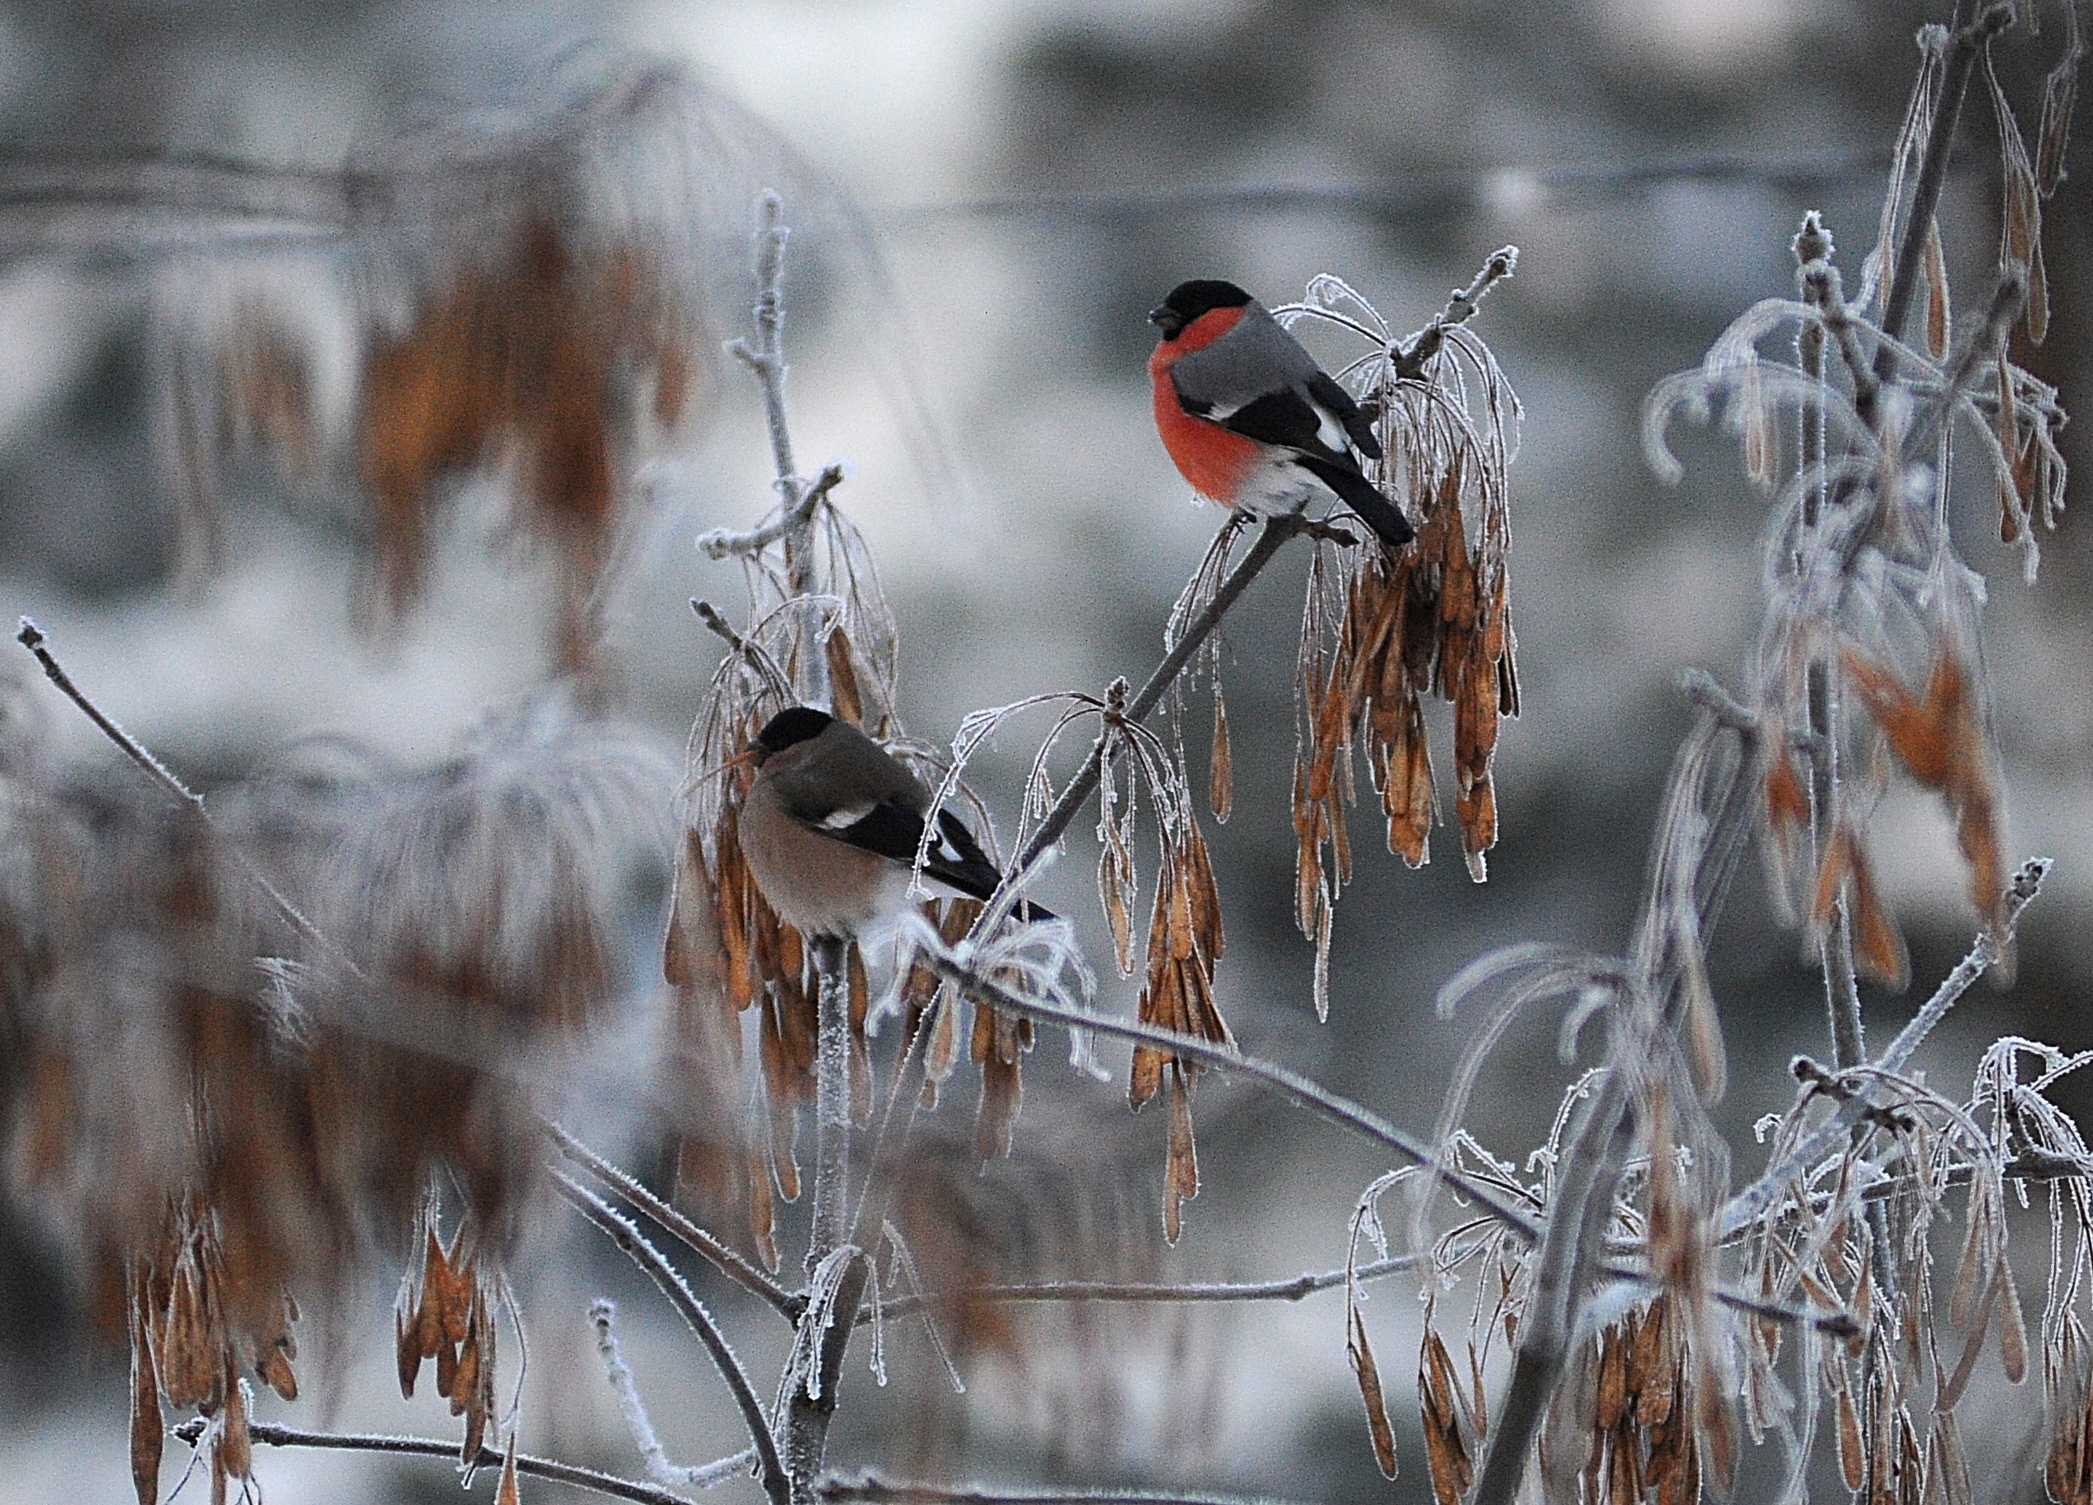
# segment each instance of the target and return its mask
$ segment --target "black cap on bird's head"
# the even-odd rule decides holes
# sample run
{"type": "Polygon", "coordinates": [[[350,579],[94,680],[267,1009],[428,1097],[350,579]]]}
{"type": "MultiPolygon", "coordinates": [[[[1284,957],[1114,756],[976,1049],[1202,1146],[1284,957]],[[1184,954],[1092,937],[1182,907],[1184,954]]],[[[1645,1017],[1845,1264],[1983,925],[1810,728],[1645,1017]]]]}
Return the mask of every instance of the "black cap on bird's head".
{"type": "Polygon", "coordinates": [[[1146,317],[1161,330],[1164,340],[1174,340],[1191,323],[1205,313],[1218,308],[1243,308],[1252,301],[1251,295],[1234,283],[1216,279],[1197,279],[1181,283],[1146,317]]]}
{"type": "Polygon", "coordinates": [[[815,707],[801,705],[791,707],[773,717],[759,732],[750,749],[759,764],[767,757],[817,736],[831,724],[834,718],[815,707]]]}

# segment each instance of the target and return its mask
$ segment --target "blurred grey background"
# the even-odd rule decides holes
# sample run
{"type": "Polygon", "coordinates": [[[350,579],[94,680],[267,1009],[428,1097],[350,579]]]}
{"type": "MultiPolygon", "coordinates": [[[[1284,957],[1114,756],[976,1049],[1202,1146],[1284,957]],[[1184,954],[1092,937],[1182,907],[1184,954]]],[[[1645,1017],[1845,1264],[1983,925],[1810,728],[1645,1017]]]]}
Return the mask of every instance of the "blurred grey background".
{"type": "MultiPolygon", "coordinates": [[[[653,167],[700,180],[705,264],[730,291],[746,223],[729,210],[767,175],[788,196],[791,411],[803,469],[846,460],[841,501],[868,536],[902,626],[901,708],[914,734],[943,743],[968,710],[1147,672],[1167,609],[1219,520],[1190,504],[1149,423],[1144,311],[1182,277],[1229,276],[1278,303],[1320,270],[1341,274],[1399,328],[1416,328],[1503,242],[1522,259],[1476,320],[1525,404],[1511,563],[1525,713],[1499,740],[1500,843],[1478,888],[1442,828],[1431,866],[1412,874],[1357,820],[1357,877],[1338,908],[1330,1022],[1309,1008],[1310,947],[1291,928],[1290,713],[1302,559],[1275,566],[1226,627],[1237,790],[1233,821],[1209,832],[1230,928],[1219,996],[1242,1041],[1424,1130],[1463,1035],[1430,1012],[1438,984],[1488,947],[1529,937],[1612,951],[1626,944],[1656,796],[1688,711],[1673,676],[1698,665],[1734,683],[1756,630],[1761,510],[1723,433],[1680,433],[1686,482],[1660,489],[1640,459],[1638,406],[1655,379],[1694,362],[1733,315],[1793,286],[1787,241],[1805,209],[1825,211],[1852,281],[1874,234],[1886,164],[1931,6],[1851,0],[1576,0],[1572,3],[1203,4],[1180,0],[688,0],[672,5],[19,5],[0,10],[0,147],[26,161],[136,150],[330,172],[363,144],[433,121],[528,122],[561,70],[661,59],[728,104],[689,160],[653,167]]],[[[424,602],[390,641],[355,634],[355,532],[337,498],[290,495],[264,471],[232,475],[227,557],[205,580],[178,578],[171,484],[156,440],[153,342],[171,304],[298,278],[328,248],[108,229],[54,253],[17,207],[0,267],[0,606],[36,615],[78,677],[126,724],[204,785],[237,778],[295,737],[343,732],[409,762],[437,758],[481,713],[545,678],[550,574],[463,507],[424,602]]],[[[955,1398],[924,1343],[899,1334],[885,1392],[853,1362],[838,1465],[1279,1491],[1295,1498],[1428,1498],[1409,1382],[1415,1287],[1386,1283],[1369,1309],[1404,1448],[1404,1479],[1378,1483],[1344,1356],[1340,1297],[1235,1311],[1099,1311],[1047,1327],[1022,1359],[977,1357],[955,1398]]],[[[1177,1250],[1160,1253],[1161,1118],[1064,1069],[1055,1039],[1035,1054],[1018,1159],[959,1177],[1001,1238],[1053,1246],[1051,1187],[1124,1246],[1058,1256],[1193,1278],[1259,1278],[1340,1265],[1351,1202],[1383,1165],[1367,1150],[1238,1086],[1209,1079],[1198,1097],[1204,1187],[1177,1250]]],[[[2093,908],[2093,555],[2068,514],[2031,589],[1998,543],[1988,489],[1971,489],[1955,526],[1992,588],[1987,634],[2009,799],[2009,858],[2048,852],[2060,867],[2026,926],[2018,985],[1973,996],[1924,1061],[1935,1084],[1960,1094],[1978,1043],[2007,1029],[2082,1048],[2083,933],[2093,908]]],[[[754,389],[722,363],[701,417],[657,445],[642,471],[645,517],[607,605],[611,707],[677,747],[716,655],[685,599],[738,600],[736,573],[692,549],[703,528],[747,525],[770,501],[754,389]]],[[[52,1245],[21,1207],[0,1213],[0,1494],[22,1502],[127,1496],[120,1357],[90,1347],[52,1245]]],[[[549,1227],[520,1280],[534,1325],[523,1445],[637,1474],[579,1314],[597,1288],[628,1298],[635,1365],[679,1457],[733,1450],[733,1418],[695,1353],[605,1252],[549,1227]]],[[[1757,1163],[1749,1125],[1789,1101],[1788,1055],[1826,1050],[1817,982],[1747,870],[1713,956],[1733,1082],[1721,1112],[1741,1171],[1757,1163]]],[[[1876,820],[1877,860],[1925,992],[1972,935],[1950,823],[1931,799],[1893,788],[1876,820]]],[[[2055,317],[2046,346],[2021,356],[2078,410],[2089,391],[2093,174],[2082,145],[2046,220],[2055,317]]],[[[1959,307],[1988,294],[1998,189],[1989,116],[1974,93],[1942,216],[1959,307]]],[[[263,1450],[257,1468],[272,1501],[450,1498],[445,1469],[263,1450]]],[[[1486,1077],[1475,1128],[1514,1162],[1543,1136],[1564,1071],[1536,1024],[1486,1077]]],[[[306,1423],[448,1433],[449,1419],[392,1395],[382,1339],[347,1344],[348,1382],[295,1410],[306,1423]]],[[[1964,1428],[1978,1463],[2016,1459],[2040,1402],[2000,1386],[1998,1428],[1964,1428]]],[[[1109,972],[1081,839],[1047,886],[1109,972]]],[[[1030,748],[1020,724],[979,767],[978,784],[1008,825],[1030,748]]],[[[2006,87],[2030,111],[2060,37],[2003,47],[2006,87]]],[[[84,722],[54,712],[60,745],[84,763],[108,757],[84,722]]],[[[1913,999],[1867,997],[1871,1027],[1894,1029],[1913,999]]],[[[1203,769],[1207,713],[1197,694],[1186,739],[1203,769]]],[[[941,1115],[964,1142],[971,1086],[941,1115]]],[[[385,1289],[354,1324],[379,1331],[385,1289]]],[[[2064,439],[2082,473],[2084,419],[2064,439]]]]}

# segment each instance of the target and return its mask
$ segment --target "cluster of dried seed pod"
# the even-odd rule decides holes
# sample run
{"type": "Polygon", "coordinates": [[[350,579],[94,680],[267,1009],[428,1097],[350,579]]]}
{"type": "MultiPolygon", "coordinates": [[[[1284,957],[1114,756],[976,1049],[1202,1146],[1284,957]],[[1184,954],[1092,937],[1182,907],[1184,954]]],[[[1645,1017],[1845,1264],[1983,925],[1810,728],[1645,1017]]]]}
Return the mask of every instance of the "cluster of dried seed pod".
{"type": "Polygon", "coordinates": [[[228,1276],[218,1220],[207,1207],[192,1198],[169,1209],[164,1236],[156,1249],[136,1255],[130,1265],[127,1320],[131,1352],[130,1449],[133,1480],[140,1505],[156,1505],[163,1436],[162,1406],[195,1410],[209,1421],[202,1444],[207,1453],[213,1505],[224,1505],[230,1482],[249,1480],[252,1459],[246,1374],[255,1374],[286,1402],[297,1398],[295,1324],[298,1307],[286,1291],[263,1292],[228,1276]]]}
{"type": "MultiPolygon", "coordinates": [[[[481,1269],[513,1236],[540,1154],[531,1098],[616,986],[608,962],[628,873],[614,856],[648,844],[632,813],[666,801],[666,775],[615,733],[563,724],[494,728],[469,754],[433,775],[399,780],[293,780],[226,791],[209,822],[147,790],[126,765],[107,780],[73,785],[46,776],[22,747],[0,755],[0,825],[20,863],[0,892],[0,1106],[21,1191],[78,1258],[93,1317],[132,1346],[134,1464],[148,1500],[158,1464],[162,1405],[202,1411],[220,1474],[245,1474],[243,1374],[293,1397],[293,1301],[329,1300],[407,1224],[440,1163],[482,1232],[481,1269]]],[[[10,705],[10,728],[34,722],[10,705]]]]}
{"type": "Polygon", "coordinates": [[[516,531],[546,548],[556,563],[560,608],[554,649],[561,669],[585,669],[593,662],[597,633],[592,604],[611,553],[645,426],[674,427],[685,415],[703,342],[689,297],[672,287],[656,256],[633,231],[595,232],[540,204],[477,237],[402,319],[369,316],[356,338],[355,432],[339,440],[330,434],[317,392],[329,357],[258,296],[244,297],[210,356],[217,390],[200,393],[178,372],[174,416],[186,471],[178,477],[185,554],[202,561],[219,555],[223,505],[201,464],[211,450],[263,449],[289,477],[311,479],[333,451],[353,452],[375,547],[374,597],[380,619],[395,617],[421,593],[445,502],[462,473],[500,465],[514,477],[516,531]],[[199,432],[214,408],[219,434],[199,432]]]}
{"type": "MultiPolygon", "coordinates": [[[[1232,1035],[1216,1004],[1213,991],[1214,972],[1225,946],[1219,901],[1203,837],[1188,809],[1164,850],[1148,932],[1146,981],[1137,1004],[1139,1022],[1218,1044],[1232,1044],[1232,1035]]],[[[1180,1233],[1182,1203],[1197,1195],[1198,1175],[1190,1103],[1200,1065],[1171,1055],[1167,1050],[1136,1044],[1129,1080],[1129,1102],[1137,1110],[1165,1088],[1168,1120],[1164,1210],[1166,1239],[1174,1245],[1180,1233]]]]}
{"type": "Polygon", "coordinates": [[[1738,1437],[1716,1373],[1686,1340],[1672,1300],[1663,1296],[1602,1330],[1590,1347],[1577,1380],[1564,1384],[1556,1404],[1590,1407],[1580,1422],[1547,1427],[1542,1448],[1566,1449],[1566,1456],[1549,1458],[1550,1464],[1579,1474],[1582,1499],[1612,1505],[1693,1505],[1706,1489],[1727,1496],[1736,1470],[1738,1437]]]}
{"type": "Polygon", "coordinates": [[[1415,542],[1394,554],[1370,547],[1358,549],[1343,588],[1333,643],[1320,626],[1317,585],[1312,582],[1301,669],[1305,708],[1295,767],[1292,810],[1297,843],[1296,923],[1318,946],[1317,995],[1321,1012],[1335,899],[1350,876],[1351,858],[1343,808],[1352,796],[1352,753],[1363,750],[1385,814],[1388,847],[1414,868],[1429,860],[1429,833],[1438,811],[1423,706],[1434,695],[1453,704],[1455,811],[1469,872],[1479,882],[1486,876],[1485,855],[1498,839],[1493,765],[1500,720],[1519,714],[1515,643],[1509,619],[1508,527],[1502,507],[1467,498],[1481,519],[1473,545],[1463,513],[1467,461],[1459,455],[1433,485],[1415,487],[1409,509],[1419,533],[1415,542]]]}
{"type": "Polygon", "coordinates": [[[395,1301],[395,1355],[402,1396],[411,1400],[423,1363],[434,1360],[436,1393],[449,1401],[451,1414],[465,1419],[460,1461],[469,1467],[478,1459],[494,1409],[499,1289],[462,1221],[446,1249],[438,1233],[438,1209],[433,1198],[426,1204],[416,1227],[423,1253],[419,1268],[408,1268],[395,1301]]]}

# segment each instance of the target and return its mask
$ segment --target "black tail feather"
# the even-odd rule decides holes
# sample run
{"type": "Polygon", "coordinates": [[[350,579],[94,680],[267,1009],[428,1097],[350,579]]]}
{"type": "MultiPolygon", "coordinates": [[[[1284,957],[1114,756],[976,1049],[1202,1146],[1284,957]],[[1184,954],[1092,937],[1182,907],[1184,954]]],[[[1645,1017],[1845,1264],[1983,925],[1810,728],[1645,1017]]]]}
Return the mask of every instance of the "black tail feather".
{"type": "Polygon", "coordinates": [[[1379,537],[1385,546],[1392,550],[1408,544],[1415,536],[1414,530],[1400,510],[1355,468],[1308,455],[1300,455],[1297,462],[1332,489],[1349,509],[1379,537]]]}
{"type": "MultiPolygon", "coordinates": [[[[1002,876],[961,821],[948,810],[940,810],[937,816],[943,841],[957,854],[955,858],[933,857],[925,866],[924,872],[963,894],[987,902],[1002,884],[1002,876]]],[[[1022,922],[1029,923],[1058,919],[1051,911],[1021,899],[1013,908],[1013,915],[1022,922]]]]}

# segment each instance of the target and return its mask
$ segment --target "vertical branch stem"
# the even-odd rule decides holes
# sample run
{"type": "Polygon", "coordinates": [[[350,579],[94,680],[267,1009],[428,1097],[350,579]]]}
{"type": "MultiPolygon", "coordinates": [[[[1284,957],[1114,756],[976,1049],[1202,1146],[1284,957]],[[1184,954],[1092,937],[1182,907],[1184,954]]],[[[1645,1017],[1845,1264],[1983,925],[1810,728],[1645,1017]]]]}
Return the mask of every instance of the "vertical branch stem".
{"type": "Polygon", "coordinates": [[[844,1242],[848,1233],[849,1144],[851,1131],[849,1074],[850,1034],[847,942],[825,936],[811,942],[818,979],[817,1023],[816,1173],[808,1265],[810,1270],[844,1242]]]}
{"type": "MultiPolygon", "coordinates": [[[[1977,14],[1975,0],[1957,0],[1941,91],[1895,263],[1881,327],[1892,339],[1899,338],[1915,294],[1919,263],[1939,201],[1962,104],[1978,55],[1992,38],[2012,22],[2012,7],[1995,3],[1977,14]]],[[[1893,347],[1885,342],[1876,353],[1875,372],[1885,382],[1896,374],[1897,356],[1893,347]]]]}
{"type": "MultiPolygon", "coordinates": [[[[1807,666],[1806,693],[1808,742],[1811,771],[1810,829],[1813,872],[1822,861],[1830,823],[1837,818],[1839,785],[1836,731],[1838,707],[1829,664],[1818,656],[1807,666]]],[[[1844,891],[1836,895],[1819,949],[1834,1058],[1841,1070],[1859,1064],[1866,1055],[1844,891]]],[[[1802,517],[1804,530],[1794,568],[1804,570],[1824,509],[1824,416],[1821,396],[1814,391],[1802,403],[1799,464],[1806,475],[1814,468],[1817,476],[1804,490],[1802,517]]],[[[1833,244],[1815,211],[1806,216],[1792,246],[1798,263],[1797,282],[1805,301],[1836,314],[1836,274],[1829,267],[1833,244]]],[[[1805,323],[1796,340],[1801,373],[1814,385],[1824,381],[1827,332],[1823,321],[1805,323]]],[[[1856,369],[1856,382],[1865,375],[1856,369]]]]}

